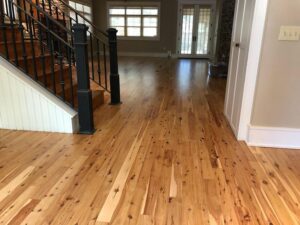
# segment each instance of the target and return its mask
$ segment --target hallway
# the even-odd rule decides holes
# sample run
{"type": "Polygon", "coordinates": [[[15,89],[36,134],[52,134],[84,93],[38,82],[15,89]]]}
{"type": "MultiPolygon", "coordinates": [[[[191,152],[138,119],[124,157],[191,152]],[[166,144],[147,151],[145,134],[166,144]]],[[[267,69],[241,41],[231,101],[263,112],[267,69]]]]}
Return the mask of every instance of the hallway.
{"type": "Polygon", "coordinates": [[[184,60],[153,58],[124,58],[120,57],[120,73],[122,97],[123,104],[118,106],[105,105],[97,109],[95,116],[96,133],[92,136],[74,135],[0,130],[0,225],[5,224],[15,225],[20,224],[28,225],[51,224],[103,225],[107,224],[120,225],[222,225],[228,224],[271,225],[292,225],[300,224],[300,152],[293,150],[254,148],[247,147],[245,143],[237,142],[223,114],[226,80],[222,78],[208,80],[206,62],[198,60],[184,60]]]}

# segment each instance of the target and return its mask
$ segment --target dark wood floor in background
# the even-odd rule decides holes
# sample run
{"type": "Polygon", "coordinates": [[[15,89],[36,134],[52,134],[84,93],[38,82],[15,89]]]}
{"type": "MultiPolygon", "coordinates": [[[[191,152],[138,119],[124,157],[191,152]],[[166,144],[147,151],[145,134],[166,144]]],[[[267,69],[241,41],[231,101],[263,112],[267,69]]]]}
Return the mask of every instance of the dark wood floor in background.
{"type": "Polygon", "coordinates": [[[104,105],[95,112],[97,132],[93,136],[71,135],[0,130],[0,223],[13,225],[22,224],[39,225],[50,224],[91,225],[95,224],[132,225],[225,225],[229,224],[270,225],[289,225],[300,224],[300,152],[295,150],[249,148],[244,143],[236,141],[223,115],[223,103],[226,81],[222,79],[207,79],[205,62],[194,60],[178,60],[139,58],[122,58],[120,64],[123,104],[119,106],[104,105]]]}

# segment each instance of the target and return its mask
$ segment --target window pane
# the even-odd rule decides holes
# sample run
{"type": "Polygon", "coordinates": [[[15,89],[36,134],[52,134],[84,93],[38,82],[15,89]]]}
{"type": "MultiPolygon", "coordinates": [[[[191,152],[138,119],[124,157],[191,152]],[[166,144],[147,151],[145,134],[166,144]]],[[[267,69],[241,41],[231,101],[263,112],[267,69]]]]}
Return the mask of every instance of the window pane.
{"type": "Polygon", "coordinates": [[[74,12],[72,11],[70,11],[70,17],[74,19],[75,21],[76,19],[76,17],[74,12]]]}
{"type": "Polygon", "coordinates": [[[123,8],[111,8],[109,12],[111,15],[125,15],[125,9],[123,8]]]}
{"type": "Polygon", "coordinates": [[[144,28],[143,31],[143,36],[148,37],[153,37],[157,36],[157,28],[144,28]]]}
{"type": "Polygon", "coordinates": [[[84,14],[84,17],[90,21],[91,21],[91,15],[89,14],[84,14]]]}
{"type": "Polygon", "coordinates": [[[141,29],[140,28],[132,27],[128,27],[127,30],[127,36],[140,36],[141,34],[141,29]]]}
{"type": "Polygon", "coordinates": [[[84,12],[87,13],[91,13],[91,8],[87,6],[83,6],[84,12]]]}
{"type": "Polygon", "coordinates": [[[139,17],[128,17],[127,20],[127,26],[139,26],[137,27],[141,26],[141,18],[139,17]]]}
{"type": "Polygon", "coordinates": [[[84,24],[84,21],[82,17],[80,16],[78,16],[78,23],[84,24]]]}
{"type": "Polygon", "coordinates": [[[143,20],[143,25],[147,27],[157,27],[157,18],[155,17],[145,17],[143,20]]]}
{"type": "Polygon", "coordinates": [[[111,17],[110,20],[110,26],[114,27],[121,26],[125,26],[125,18],[120,16],[120,17],[113,16],[115,17],[111,17]]]}
{"type": "Polygon", "coordinates": [[[126,10],[126,14],[129,15],[141,15],[141,8],[127,8],[126,10]]]}
{"type": "Polygon", "coordinates": [[[158,9],[156,8],[144,8],[143,11],[143,15],[158,15],[158,9]]]}
{"type": "Polygon", "coordinates": [[[114,28],[118,30],[117,35],[118,36],[124,36],[125,35],[125,31],[124,27],[116,27],[114,28]]]}
{"type": "Polygon", "coordinates": [[[75,7],[77,10],[82,12],[83,10],[83,5],[78,3],[76,3],[76,7],[75,7]]]}
{"type": "Polygon", "coordinates": [[[74,8],[75,8],[75,3],[71,1],[69,1],[69,5],[74,8]]]}

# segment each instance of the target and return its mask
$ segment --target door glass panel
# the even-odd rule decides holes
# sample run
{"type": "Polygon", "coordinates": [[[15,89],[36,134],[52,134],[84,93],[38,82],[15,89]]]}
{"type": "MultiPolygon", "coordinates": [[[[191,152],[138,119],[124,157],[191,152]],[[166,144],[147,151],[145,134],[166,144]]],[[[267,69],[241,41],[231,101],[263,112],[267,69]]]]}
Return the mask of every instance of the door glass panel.
{"type": "Polygon", "coordinates": [[[196,53],[198,54],[205,55],[209,53],[209,33],[211,13],[211,9],[207,8],[200,8],[199,11],[198,31],[197,38],[197,48],[196,53]]]}
{"type": "Polygon", "coordinates": [[[193,31],[194,13],[194,7],[190,7],[188,8],[183,8],[182,22],[181,47],[181,54],[191,54],[192,52],[193,35],[193,31]]]}

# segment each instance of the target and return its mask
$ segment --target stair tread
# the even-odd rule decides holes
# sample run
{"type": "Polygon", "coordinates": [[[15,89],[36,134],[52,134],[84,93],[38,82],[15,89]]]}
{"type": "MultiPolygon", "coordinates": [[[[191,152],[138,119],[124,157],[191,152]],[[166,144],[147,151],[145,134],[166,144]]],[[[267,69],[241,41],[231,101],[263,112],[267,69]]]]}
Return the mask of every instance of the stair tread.
{"type": "MultiPolygon", "coordinates": [[[[22,44],[23,42],[23,41],[19,40],[18,40],[14,42],[12,41],[6,41],[7,44],[14,44],[14,43],[18,44],[22,44]]],[[[27,44],[32,42],[29,40],[24,40],[24,43],[26,43],[27,44]]],[[[39,41],[37,40],[33,40],[34,43],[38,43],[39,45],[39,41]]],[[[5,42],[4,41],[0,41],[0,44],[3,44],[4,46],[5,42]]]]}

